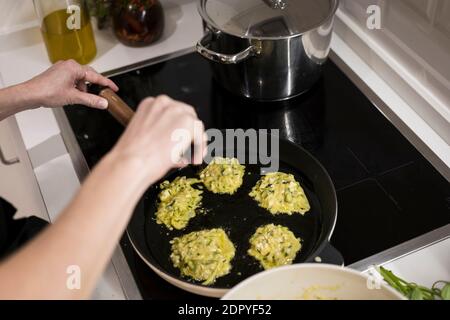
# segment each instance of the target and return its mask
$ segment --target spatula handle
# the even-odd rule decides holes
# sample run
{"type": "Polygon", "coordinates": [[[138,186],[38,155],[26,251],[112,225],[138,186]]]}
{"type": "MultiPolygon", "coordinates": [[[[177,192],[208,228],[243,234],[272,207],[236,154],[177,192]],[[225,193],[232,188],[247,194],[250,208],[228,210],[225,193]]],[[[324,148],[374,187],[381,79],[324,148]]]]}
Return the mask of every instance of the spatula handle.
{"type": "Polygon", "coordinates": [[[113,117],[123,125],[127,126],[129,122],[130,122],[134,115],[134,111],[110,88],[104,88],[99,92],[99,96],[105,98],[108,102],[108,110],[113,117]]]}

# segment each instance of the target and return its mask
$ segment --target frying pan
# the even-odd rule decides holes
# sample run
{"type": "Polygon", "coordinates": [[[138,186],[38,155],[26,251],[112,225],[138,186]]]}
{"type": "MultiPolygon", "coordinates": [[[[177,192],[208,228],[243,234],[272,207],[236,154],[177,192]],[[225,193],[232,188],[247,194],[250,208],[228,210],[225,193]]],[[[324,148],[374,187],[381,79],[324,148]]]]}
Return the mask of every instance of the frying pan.
{"type": "MultiPolygon", "coordinates": [[[[248,194],[252,188],[261,177],[261,163],[247,164],[243,184],[234,195],[216,195],[203,188],[202,207],[206,209],[206,213],[199,213],[192,219],[184,230],[169,230],[163,225],[157,224],[155,217],[158,195],[160,191],[159,184],[165,180],[173,181],[177,176],[198,177],[199,172],[204,166],[192,166],[172,171],[160,181],[149,188],[137,205],[127,229],[127,234],[135,250],[145,263],[160,276],[175,286],[193,293],[213,297],[221,297],[231,288],[247,278],[263,270],[257,261],[248,255],[249,239],[259,226],[271,223],[287,226],[296,236],[302,238],[302,248],[293,263],[320,261],[343,265],[343,259],[340,253],[335,249],[329,243],[337,218],[337,202],[335,189],[329,175],[323,167],[314,157],[301,147],[287,140],[279,140],[279,171],[293,174],[303,187],[311,205],[311,210],[303,216],[299,214],[291,215],[273,215],[259,206],[248,194]],[[233,268],[229,274],[220,278],[211,286],[205,286],[200,283],[181,276],[180,271],[173,266],[170,257],[171,249],[170,240],[191,232],[212,228],[223,228],[229,236],[236,248],[236,253],[232,263],[233,268]]],[[[123,125],[127,125],[134,113],[112,90],[101,88],[96,92],[108,100],[110,113],[123,125]]],[[[244,152],[247,158],[259,150],[252,150],[243,146],[237,146],[232,149],[215,150],[216,155],[244,152]]],[[[263,140],[268,137],[260,136],[263,140]]]]}

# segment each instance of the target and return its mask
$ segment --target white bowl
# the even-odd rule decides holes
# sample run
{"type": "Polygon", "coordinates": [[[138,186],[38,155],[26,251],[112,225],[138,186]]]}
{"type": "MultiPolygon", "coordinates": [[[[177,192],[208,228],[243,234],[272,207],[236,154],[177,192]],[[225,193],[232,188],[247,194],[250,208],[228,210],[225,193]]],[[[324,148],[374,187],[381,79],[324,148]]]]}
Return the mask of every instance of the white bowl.
{"type": "Polygon", "coordinates": [[[227,300],[318,300],[320,299],[331,300],[405,300],[402,295],[390,287],[382,283],[373,281],[366,276],[354,270],[333,265],[319,264],[296,264],[265,271],[255,275],[242,282],[229,291],[222,299],[227,300]],[[369,287],[375,287],[370,290],[369,287]]]}

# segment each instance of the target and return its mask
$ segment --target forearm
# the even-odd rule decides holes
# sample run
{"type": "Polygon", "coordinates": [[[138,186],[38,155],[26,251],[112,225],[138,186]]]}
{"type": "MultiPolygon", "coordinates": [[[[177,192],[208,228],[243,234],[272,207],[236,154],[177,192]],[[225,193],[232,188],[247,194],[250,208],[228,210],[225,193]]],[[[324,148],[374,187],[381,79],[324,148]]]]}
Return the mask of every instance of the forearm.
{"type": "Polygon", "coordinates": [[[39,102],[36,97],[36,92],[30,88],[29,89],[28,83],[24,83],[17,85],[13,86],[2,89],[0,89],[0,121],[16,113],[32,108],[39,107],[39,102]]]}
{"type": "MultiPolygon", "coordinates": [[[[133,119],[111,153],[104,158],[88,178],[75,198],[54,225],[50,227],[18,252],[0,264],[0,298],[69,299],[88,298],[111,256],[128,222],[136,203],[148,186],[158,180],[168,170],[181,165],[180,161],[174,158],[174,151],[184,152],[192,143],[202,146],[202,150],[206,150],[206,140],[202,124],[200,133],[196,130],[199,121],[193,107],[175,101],[165,96],[146,99],[141,103],[133,119]],[[67,271],[70,266],[77,266],[81,272],[80,290],[71,290],[67,286],[68,275],[67,271]],[[190,136],[189,141],[185,140],[181,151],[179,142],[173,140],[173,135],[176,130],[181,130],[190,136]]],[[[14,104],[19,109],[24,106],[20,101],[14,104]]]]}
{"type": "Polygon", "coordinates": [[[129,162],[124,164],[114,159],[114,155],[109,155],[100,163],[87,180],[78,194],[56,223],[45,231],[37,238],[18,253],[10,258],[0,266],[0,298],[37,298],[78,299],[88,298],[110,258],[131,215],[136,202],[147,187],[144,181],[139,181],[138,174],[144,164],[129,162]],[[65,272],[71,265],[79,266],[81,273],[81,290],[69,290],[65,284],[69,275],[65,272]]]}

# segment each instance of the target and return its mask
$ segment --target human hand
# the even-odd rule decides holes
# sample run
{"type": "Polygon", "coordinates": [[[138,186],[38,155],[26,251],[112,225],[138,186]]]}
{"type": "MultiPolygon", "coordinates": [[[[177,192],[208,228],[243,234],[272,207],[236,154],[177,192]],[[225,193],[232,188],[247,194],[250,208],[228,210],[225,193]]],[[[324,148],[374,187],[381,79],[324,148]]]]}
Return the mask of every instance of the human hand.
{"type": "Polygon", "coordinates": [[[87,89],[86,82],[94,83],[100,85],[109,87],[115,91],[119,89],[112,81],[96,72],[94,69],[88,66],[83,66],[72,60],[58,62],[43,73],[37,76],[24,84],[29,94],[33,95],[32,102],[45,107],[60,107],[72,104],[80,104],[99,109],[105,109],[109,106],[107,100],[101,97],[87,93],[87,89]]]}
{"type": "Polygon", "coordinates": [[[136,175],[143,178],[143,183],[147,186],[159,179],[172,168],[186,166],[190,160],[185,159],[185,153],[194,144],[194,150],[191,161],[196,164],[201,164],[206,151],[207,139],[203,123],[199,120],[193,107],[174,100],[166,96],[160,96],[156,98],[148,98],[141,102],[135,115],[117,144],[110,153],[115,162],[121,164],[132,171],[136,171],[136,175]]]}

